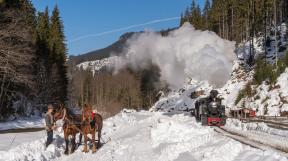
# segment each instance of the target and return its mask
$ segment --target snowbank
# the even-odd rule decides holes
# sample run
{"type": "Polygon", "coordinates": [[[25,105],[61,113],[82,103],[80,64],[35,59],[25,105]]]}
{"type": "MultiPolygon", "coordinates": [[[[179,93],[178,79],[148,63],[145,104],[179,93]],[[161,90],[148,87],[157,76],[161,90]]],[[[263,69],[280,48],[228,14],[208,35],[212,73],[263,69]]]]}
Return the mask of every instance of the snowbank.
{"type": "Polygon", "coordinates": [[[23,118],[12,121],[6,122],[0,122],[0,131],[3,130],[16,129],[33,128],[41,128],[45,127],[45,122],[43,118],[39,117],[33,117],[29,118],[23,118]]]}
{"type": "Polygon", "coordinates": [[[228,118],[225,127],[228,128],[240,131],[245,131],[243,132],[252,131],[256,131],[265,133],[278,136],[287,137],[288,137],[288,131],[284,130],[274,129],[276,128],[270,128],[267,124],[262,122],[263,123],[244,123],[237,119],[232,119],[228,118]]]}
{"type": "Polygon", "coordinates": [[[284,130],[280,130],[271,128],[266,125],[267,124],[261,123],[241,123],[239,120],[235,119],[228,119],[226,126],[225,124],[225,129],[246,137],[249,139],[262,143],[266,145],[270,145],[286,151],[288,149],[288,145],[287,136],[288,132],[284,130]]]}
{"type": "MultiPolygon", "coordinates": [[[[33,160],[42,161],[50,160],[60,156],[63,155],[63,148],[64,142],[62,137],[58,135],[57,134],[55,139],[54,144],[50,145],[46,150],[44,146],[45,144],[45,138],[43,137],[42,139],[34,141],[28,142],[27,142],[7,151],[0,151],[0,160],[3,161],[29,161],[33,160]]],[[[35,136],[29,136],[33,138],[35,136]]]]}

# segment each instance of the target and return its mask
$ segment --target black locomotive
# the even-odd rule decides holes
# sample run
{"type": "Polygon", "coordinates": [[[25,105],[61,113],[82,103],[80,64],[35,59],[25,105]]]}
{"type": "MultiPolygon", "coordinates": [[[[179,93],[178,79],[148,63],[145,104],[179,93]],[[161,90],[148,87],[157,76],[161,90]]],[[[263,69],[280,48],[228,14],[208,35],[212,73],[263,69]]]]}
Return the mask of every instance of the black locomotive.
{"type": "Polygon", "coordinates": [[[206,98],[202,98],[196,101],[195,105],[195,109],[194,114],[197,121],[201,121],[202,125],[215,126],[224,126],[226,122],[225,109],[225,105],[224,107],[221,103],[221,99],[219,99],[217,98],[218,92],[219,91],[213,90],[210,92],[210,96],[206,98]]]}

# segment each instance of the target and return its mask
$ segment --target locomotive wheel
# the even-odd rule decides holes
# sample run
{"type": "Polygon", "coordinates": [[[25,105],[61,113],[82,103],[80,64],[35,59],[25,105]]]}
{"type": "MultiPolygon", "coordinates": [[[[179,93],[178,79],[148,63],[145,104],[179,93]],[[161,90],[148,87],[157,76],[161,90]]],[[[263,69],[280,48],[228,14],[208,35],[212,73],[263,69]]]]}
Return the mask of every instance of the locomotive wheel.
{"type": "Polygon", "coordinates": [[[205,115],[201,115],[201,121],[202,125],[207,125],[208,123],[207,116],[205,115]]]}

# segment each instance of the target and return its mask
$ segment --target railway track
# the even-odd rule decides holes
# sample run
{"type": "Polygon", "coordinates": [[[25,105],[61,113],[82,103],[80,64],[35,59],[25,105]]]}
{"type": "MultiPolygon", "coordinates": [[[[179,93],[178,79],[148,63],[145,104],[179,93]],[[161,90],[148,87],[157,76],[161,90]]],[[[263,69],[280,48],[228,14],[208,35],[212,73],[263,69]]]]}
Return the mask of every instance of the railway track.
{"type": "MultiPolygon", "coordinates": [[[[251,122],[262,123],[266,123],[267,125],[268,126],[272,128],[283,130],[288,130],[288,118],[286,117],[267,117],[263,118],[261,117],[258,117],[254,118],[240,118],[241,121],[244,122],[248,123],[251,122]]],[[[236,119],[240,119],[239,118],[229,117],[226,118],[236,119]]]]}
{"type": "Polygon", "coordinates": [[[283,130],[288,130],[288,123],[278,121],[274,120],[262,119],[258,118],[255,118],[251,119],[241,119],[247,122],[253,122],[262,123],[262,122],[267,124],[268,127],[269,125],[269,127],[278,129],[283,130]]]}
{"type": "Polygon", "coordinates": [[[288,158],[288,148],[279,147],[271,144],[265,144],[255,140],[248,138],[245,136],[240,134],[221,127],[217,127],[215,126],[213,127],[215,131],[234,140],[235,140],[244,144],[252,147],[255,148],[265,151],[269,150],[272,151],[279,153],[284,156],[288,158]]]}

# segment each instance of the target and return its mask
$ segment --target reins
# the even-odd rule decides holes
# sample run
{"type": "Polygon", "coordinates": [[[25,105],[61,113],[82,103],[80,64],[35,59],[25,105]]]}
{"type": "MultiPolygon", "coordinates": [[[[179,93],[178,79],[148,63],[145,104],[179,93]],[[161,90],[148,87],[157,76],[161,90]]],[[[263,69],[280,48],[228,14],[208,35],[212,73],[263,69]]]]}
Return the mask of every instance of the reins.
{"type": "Polygon", "coordinates": [[[66,116],[66,109],[64,107],[63,111],[64,109],[64,113],[62,119],[63,121],[66,116]]]}

